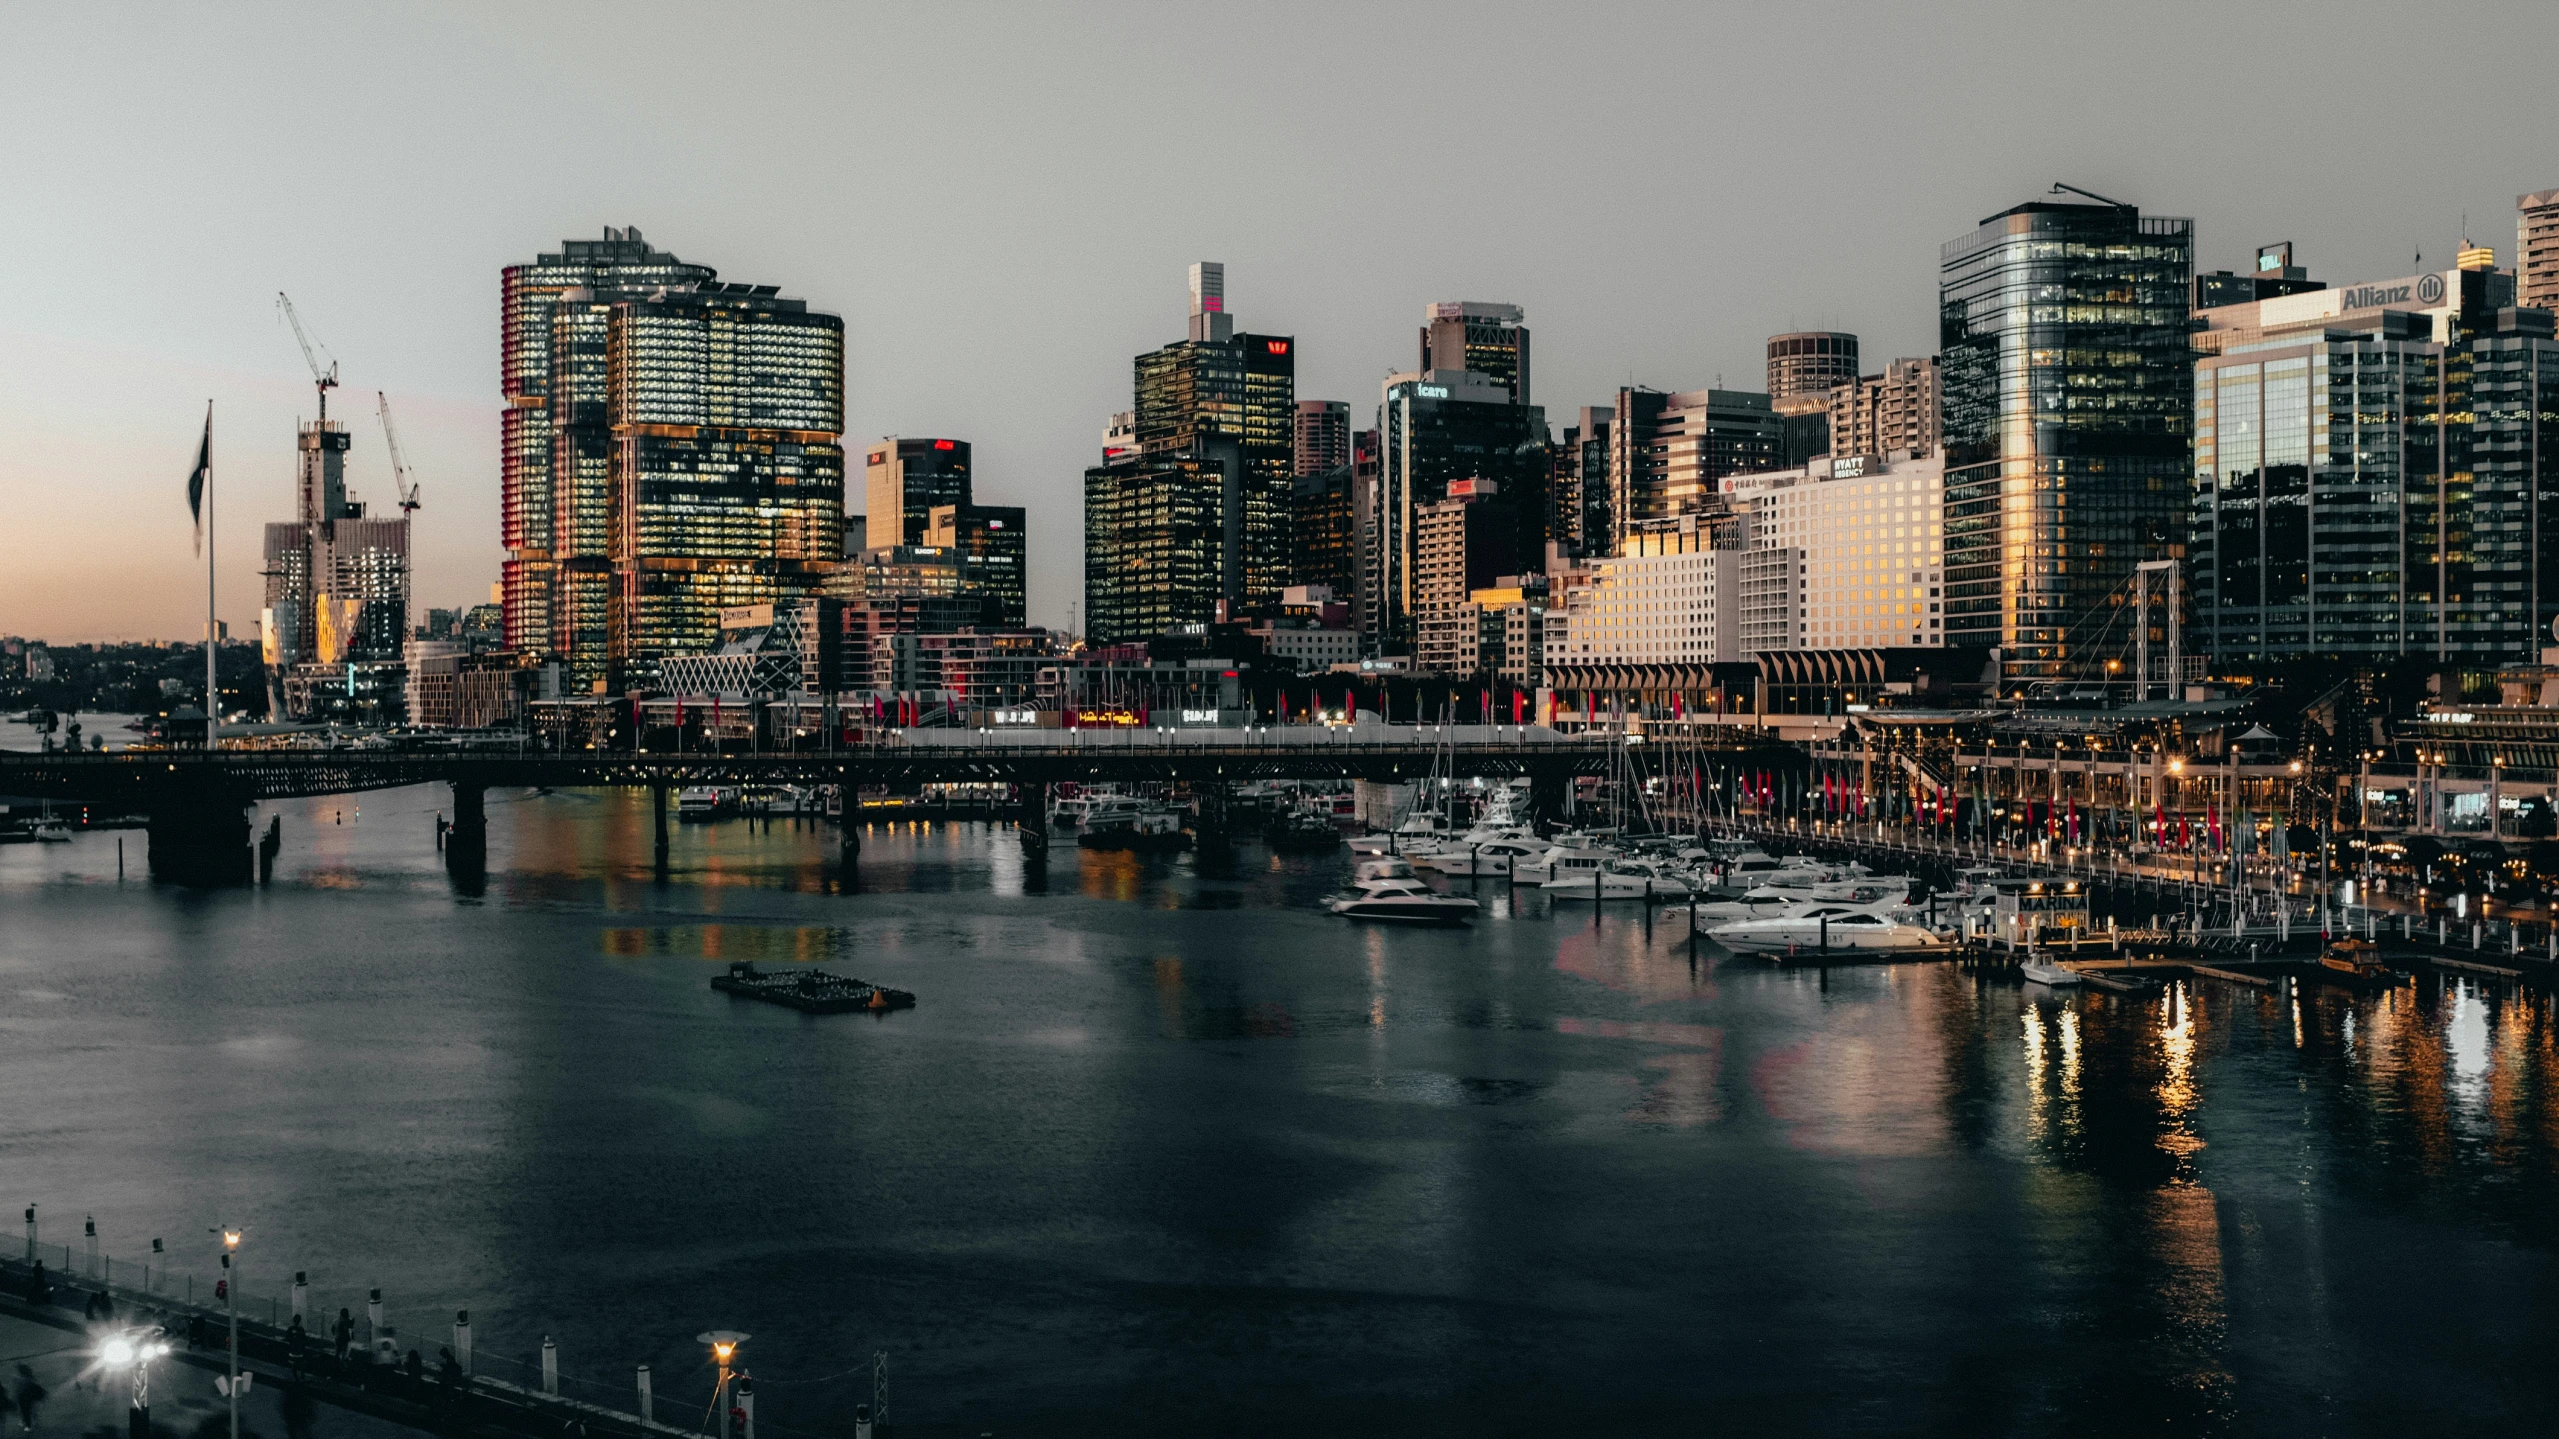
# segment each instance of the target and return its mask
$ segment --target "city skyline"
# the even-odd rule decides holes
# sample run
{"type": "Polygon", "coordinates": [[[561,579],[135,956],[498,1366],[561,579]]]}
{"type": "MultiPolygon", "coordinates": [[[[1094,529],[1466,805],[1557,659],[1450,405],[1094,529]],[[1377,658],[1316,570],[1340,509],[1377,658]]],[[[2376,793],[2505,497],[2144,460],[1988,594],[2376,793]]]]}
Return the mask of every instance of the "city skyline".
{"type": "MultiPolygon", "coordinates": [[[[294,421],[311,417],[307,377],[272,304],[283,288],[343,365],[349,395],[389,391],[424,492],[415,535],[417,610],[479,602],[498,575],[498,413],[490,361],[498,268],[568,236],[624,224],[846,317],[848,449],[890,434],[961,435],[978,447],[980,502],[1027,509],[1031,623],[1062,625],[1081,592],[1079,477],[1125,391],[1127,357],[1162,344],[1184,264],[1222,258],[1234,309],[1300,345],[1298,398],[1345,400],[1364,429],[1381,376],[1410,366],[1415,312],[1451,298],[1520,305],[1539,336],[1536,397],[1554,425],[1629,381],[1666,390],[1757,387],[1769,334],[1830,328],[1860,335],[1869,367],[1933,350],[1937,246],[2061,179],[2197,222],[2197,268],[2244,268],[2258,245],[2290,239],[2313,272],[2338,284],[2448,265],[2462,226],[2512,265],[2516,196],[2559,181],[2524,110],[2471,117],[2453,155],[2418,134],[2300,133],[2239,151],[2212,138],[2282,107],[2222,83],[2276,52],[2305,69],[2347,61],[2362,27],[2337,11],[2314,31],[2274,18],[2159,6],[2054,33],[2024,10],[1981,6],[1921,22],[1895,11],[1854,27],[1742,11],[1652,17],[1649,33],[1686,32],[1736,58],[1714,99],[1671,85],[1674,65],[1514,13],[1514,25],[1300,11],[1287,24],[1139,9],[1018,18],[948,65],[958,21],[818,10],[772,11],[785,78],[826,79],[831,57],[865,55],[859,91],[774,85],[678,123],[644,117],[569,63],[591,50],[599,77],[619,44],[563,17],[474,10],[360,17],[310,36],[287,10],[128,16],[119,32],[36,14],[11,18],[6,111],[24,146],[7,164],[27,218],[0,238],[19,273],[46,277],[0,311],[0,472],[17,516],[0,539],[0,629],[63,641],[200,634],[202,591],[177,490],[207,396],[214,399],[223,618],[237,635],[255,632],[259,526],[292,513],[294,421]],[[1262,181],[1169,224],[1146,215],[1124,137],[1173,108],[1091,94],[1079,56],[1155,76],[1161,93],[1240,83],[1260,111],[1161,139],[1178,163],[1233,153],[1262,181]],[[1792,117],[1779,164],[1718,172],[1600,224],[1555,199],[1708,138],[1748,132],[1797,78],[1751,73],[1742,56],[1800,53],[1844,101],[1792,117]],[[1419,148],[1412,167],[1367,164],[1366,136],[1439,133],[1429,105],[1393,80],[1406,55],[1494,64],[1527,34],[1552,80],[1475,142],[1419,148]],[[2063,74],[2078,51],[2182,33],[2208,16],[2232,42],[2177,63],[2211,108],[2155,103],[2152,77],[2063,74]],[[504,132],[555,125],[586,167],[493,165],[504,132]],[[93,98],[66,87],[114,62],[126,123],[101,131],[93,98]],[[928,56],[968,123],[915,127],[928,56]],[[270,196],[317,167],[329,202],[279,207],[270,196]],[[769,199],[780,176],[815,167],[816,193],[769,199]],[[1347,241],[1349,221],[1389,212],[1401,228],[1347,241]],[[925,225],[865,223],[885,195],[925,225]],[[567,66],[555,88],[518,99],[525,75],[567,66]],[[1901,144],[1866,153],[1848,143],[1883,127],[1901,144]],[[1442,185],[1468,204],[1399,205],[1442,185]],[[377,57],[394,45],[410,63],[384,83],[377,57]],[[309,79],[280,93],[260,80],[285,68],[309,79]],[[987,334],[1021,349],[991,366],[987,334]],[[1327,19],[1362,46],[1324,45],[1327,19]],[[2041,112],[2030,134],[2001,118],[2041,112]]],[[[2523,7],[2471,6],[2467,23],[2515,37],[2490,49],[2480,94],[2523,94],[2551,17],[2523,7]]],[[[379,430],[354,415],[349,482],[377,508],[394,498],[379,430]]]]}

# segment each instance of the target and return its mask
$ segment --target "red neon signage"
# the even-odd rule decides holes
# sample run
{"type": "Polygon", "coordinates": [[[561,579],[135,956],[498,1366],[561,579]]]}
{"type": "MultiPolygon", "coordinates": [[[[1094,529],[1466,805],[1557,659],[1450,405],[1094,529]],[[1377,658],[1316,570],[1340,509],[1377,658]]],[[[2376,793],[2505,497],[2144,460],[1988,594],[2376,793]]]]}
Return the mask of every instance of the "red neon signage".
{"type": "Polygon", "coordinates": [[[1272,340],[1267,342],[1268,352],[1275,355],[1283,355],[1289,352],[1289,342],[1284,340],[1272,340]]]}
{"type": "Polygon", "coordinates": [[[933,442],[934,449],[938,451],[949,451],[955,449],[955,442],[947,439],[938,439],[933,442]]]}

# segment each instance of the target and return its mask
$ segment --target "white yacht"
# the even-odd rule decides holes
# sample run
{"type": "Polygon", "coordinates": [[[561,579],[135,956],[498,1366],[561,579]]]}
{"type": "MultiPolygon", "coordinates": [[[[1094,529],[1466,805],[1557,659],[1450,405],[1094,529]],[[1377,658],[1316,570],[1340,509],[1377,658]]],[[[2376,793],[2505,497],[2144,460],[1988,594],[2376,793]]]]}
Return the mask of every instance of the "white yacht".
{"type": "Polygon", "coordinates": [[[1360,854],[1399,854],[1407,852],[1432,852],[1442,847],[1452,838],[1443,821],[1437,815],[1415,814],[1407,817],[1391,831],[1352,838],[1348,842],[1352,852],[1360,854]]]}
{"type": "Polygon", "coordinates": [[[1462,923],[1472,918],[1479,908],[1476,900],[1438,893],[1414,876],[1411,866],[1398,858],[1372,859],[1359,865],[1351,889],[1326,901],[1327,911],[1344,917],[1413,923],[1444,924],[1462,923]]]}
{"type": "Polygon", "coordinates": [[[1451,847],[1433,853],[1410,856],[1414,867],[1459,877],[1510,876],[1518,864],[1534,861],[1551,847],[1531,835],[1490,839],[1479,843],[1451,847]]]}
{"type": "Polygon", "coordinates": [[[2027,981],[2051,987],[2078,986],[2084,982],[2083,975],[2060,965],[2030,958],[2020,963],[2019,972],[2027,981]]]}
{"type": "Polygon", "coordinates": [[[727,786],[689,786],[679,791],[677,803],[678,818],[683,821],[702,822],[725,818],[736,810],[740,795],[738,788],[727,786]]]}
{"type": "Polygon", "coordinates": [[[1729,923],[1744,920],[1782,917],[1815,902],[1800,893],[1773,886],[1758,886],[1735,898],[1697,901],[1695,908],[1701,927],[1713,922],[1729,923]]]}
{"type": "Polygon", "coordinates": [[[34,825],[29,832],[32,839],[40,843],[56,843],[69,842],[74,837],[71,829],[61,820],[47,816],[34,825]]]}
{"type": "Polygon", "coordinates": [[[1057,800],[1051,808],[1051,824],[1057,828],[1084,829],[1099,824],[1108,827],[1120,826],[1132,821],[1145,807],[1144,802],[1134,796],[1108,792],[1088,792],[1057,800]]]}
{"type": "Polygon", "coordinates": [[[1726,923],[1704,931],[1708,936],[1732,951],[1743,953],[1783,953],[1793,951],[1910,951],[1944,947],[1947,941],[1923,925],[1905,923],[1875,908],[1841,903],[1813,903],[1791,914],[1726,923]]]}

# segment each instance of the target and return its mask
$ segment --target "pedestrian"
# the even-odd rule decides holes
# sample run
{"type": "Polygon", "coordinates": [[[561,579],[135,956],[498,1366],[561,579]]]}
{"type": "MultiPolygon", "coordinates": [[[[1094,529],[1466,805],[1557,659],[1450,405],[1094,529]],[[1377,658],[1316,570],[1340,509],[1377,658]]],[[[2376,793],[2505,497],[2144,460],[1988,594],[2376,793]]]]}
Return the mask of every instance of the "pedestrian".
{"type": "Polygon", "coordinates": [[[40,1259],[32,1263],[28,1285],[27,1296],[30,1303],[39,1306],[51,1303],[51,1289],[45,1265],[40,1259]]]}
{"type": "Polygon", "coordinates": [[[301,1378],[306,1355],[307,1334],[302,1317],[298,1314],[291,1319],[285,1338],[286,1357],[291,1376],[297,1383],[301,1378]]]}
{"type": "Polygon", "coordinates": [[[419,1350],[412,1348],[407,1352],[402,1366],[412,1390],[422,1387],[423,1369],[422,1357],[419,1350]]]}
{"type": "Polygon", "coordinates": [[[355,1329],[350,1309],[343,1307],[333,1326],[333,1336],[335,1343],[335,1361],[341,1368],[346,1364],[355,1329]]]}
{"type": "Polygon", "coordinates": [[[14,1396],[22,1426],[21,1434],[32,1434],[39,1407],[48,1393],[36,1379],[32,1369],[22,1362],[17,1367],[18,1378],[14,1396]]]}

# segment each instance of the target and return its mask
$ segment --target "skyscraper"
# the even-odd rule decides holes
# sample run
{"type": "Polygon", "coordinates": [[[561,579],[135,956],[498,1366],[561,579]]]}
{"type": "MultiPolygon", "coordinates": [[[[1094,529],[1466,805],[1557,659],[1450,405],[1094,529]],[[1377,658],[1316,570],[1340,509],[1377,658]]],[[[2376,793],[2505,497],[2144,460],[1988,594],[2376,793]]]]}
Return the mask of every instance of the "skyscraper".
{"type": "Polygon", "coordinates": [[[2518,196],[2518,242],[2516,258],[2517,305],[2559,311],[2559,190],[2547,190],[2518,196]]]}
{"type": "Polygon", "coordinates": [[[2478,255],[2470,267],[2231,305],[2203,312],[2194,371],[2196,424],[2190,644],[2232,670],[2263,669],[2310,657],[2372,661],[2411,653],[2488,665],[2532,659],[2559,607],[2559,527],[2545,531],[2540,499],[2559,478],[2559,351],[2548,311],[2514,306],[2516,277],[2478,255]]]}
{"type": "Polygon", "coordinates": [[[1285,336],[1237,333],[1224,304],[1222,264],[1203,262],[1190,268],[1190,311],[1186,338],[1135,358],[1135,450],[1086,471],[1086,629],[1096,641],[1143,638],[1177,624],[1204,622],[1274,601],[1287,581],[1296,433],[1293,340],[1285,336]]]}
{"type": "Polygon", "coordinates": [[[1320,474],[1350,464],[1351,433],[1346,401],[1303,400],[1296,402],[1295,415],[1293,474],[1299,477],[1320,474]]]}
{"type": "Polygon", "coordinates": [[[959,557],[963,591],[991,598],[1002,626],[1018,629],[1026,625],[1026,579],[1027,557],[1025,510],[1021,507],[989,506],[962,503],[939,505],[931,511],[923,545],[953,552],[959,557]]]}
{"type": "Polygon", "coordinates": [[[1919,457],[1934,453],[1940,444],[1942,394],[1940,361],[1934,356],[1896,358],[1879,374],[1861,377],[1831,392],[1829,427],[1830,453],[1840,456],[1866,455],[1885,456],[1900,451],[1919,457]]]}
{"type": "Polygon", "coordinates": [[[1530,337],[1521,308],[1513,305],[1477,302],[1441,302],[1428,306],[1420,333],[1419,372],[1468,370],[1505,387],[1513,404],[1528,405],[1531,401],[1530,337]]]}
{"type": "Polygon", "coordinates": [[[2128,605],[2127,585],[2138,562],[2175,556],[2184,534],[2193,391],[2187,325],[2193,237],[2190,219],[2145,217],[2131,205],[2036,200],[1997,214],[1942,248],[1940,300],[1945,418],[1946,644],[2001,648],[2009,676],[2056,678],[2080,673],[2130,648],[2129,624],[2111,624],[2100,609],[2128,605]]]}
{"type": "Polygon", "coordinates": [[[1859,374],[1859,343],[1857,335],[1838,332],[1794,332],[1770,337],[1766,343],[1767,391],[1777,414],[1792,415],[1826,409],[1831,390],[1854,381],[1859,374]]]}
{"type": "MultiPolygon", "coordinates": [[[[609,477],[612,437],[605,419],[606,333],[612,302],[621,296],[711,281],[716,273],[649,246],[636,228],[607,227],[601,240],[566,240],[559,251],[501,272],[501,388],[507,402],[501,425],[502,602],[506,645],[532,653],[602,655],[610,590],[609,477]]],[[[600,675],[600,662],[584,679],[600,675]]]]}
{"type": "Polygon", "coordinates": [[[1421,509],[1449,498],[1452,484],[1468,480],[1487,482],[1488,501],[1517,535],[1514,554],[1542,557],[1548,519],[1549,435],[1541,408],[1514,402],[1511,390],[1495,377],[1461,369],[1388,376],[1382,387],[1378,436],[1379,477],[1373,503],[1360,520],[1373,531],[1361,545],[1370,567],[1361,589],[1360,628],[1371,643],[1409,644],[1418,600],[1417,516],[1421,509]]]}
{"type": "Polygon", "coordinates": [[[814,591],[843,559],[843,336],[841,319],[779,296],[778,287],[720,283],[708,267],[686,264],[645,244],[636,231],[608,230],[603,242],[567,241],[561,253],[504,271],[502,376],[511,405],[503,431],[508,565],[505,592],[509,643],[562,657],[574,688],[643,682],[657,655],[706,651],[723,608],[769,603],[814,591]]]}
{"type": "Polygon", "coordinates": [[[1620,390],[1609,428],[1609,553],[1619,553],[1628,534],[1651,525],[1718,507],[1716,481],[1728,475],[1775,470],[1787,460],[1786,422],[1764,393],[1721,390],[1666,392],[1632,387],[1620,390]]]}
{"type": "Polygon", "coordinates": [[[866,540],[875,545],[921,545],[932,513],[939,506],[972,504],[970,443],[946,438],[905,438],[892,436],[870,446],[866,453],[866,540]]]}
{"type": "Polygon", "coordinates": [[[1565,428],[1551,458],[1549,538],[1575,557],[1607,553],[1615,534],[1609,518],[1609,432],[1615,411],[1608,407],[1581,407],[1576,423],[1565,428]]]}

